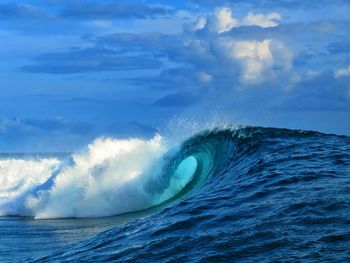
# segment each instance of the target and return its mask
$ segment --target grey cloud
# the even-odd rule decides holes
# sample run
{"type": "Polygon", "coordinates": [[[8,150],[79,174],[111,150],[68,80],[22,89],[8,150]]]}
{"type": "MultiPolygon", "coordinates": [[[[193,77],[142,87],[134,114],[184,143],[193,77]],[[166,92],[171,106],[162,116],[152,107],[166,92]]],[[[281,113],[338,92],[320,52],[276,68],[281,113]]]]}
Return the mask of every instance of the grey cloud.
{"type": "Polygon", "coordinates": [[[131,55],[122,54],[111,49],[99,48],[88,48],[84,49],[73,50],[65,53],[51,53],[43,54],[34,59],[34,65],[27,65],[22,67],[22,71],[32,73],[70,74],[77,73],[81,73],[95,71],[120,70],[145,69],[152,69],[159,68],[162,64],[156,59],[155,59],[150,55],[135,54],[131,55]]]}
{"type": "Polygon", "coordinates": [[[340,41],[330,43],[327,47],[327,51],[332,54],[341,54],[345,53],[350,54],[350,38],[342,41],[340,41]]]}
{"type": "MultiPolygon", "coordinates": [[[[318,69],[319,65],[333,65],[340,62],[336,54],[348,53],[344,41],[336,41],[339,37],[345,37],[350,25],[344,21],[324,21],[320,18],[316,22],[282,23],[278,26],[269,28],[263,28],[255,26],[243,26],[219,35],[205,30],[192,31],[186,28],[183,34],[174,36],[157,33],[142,33],[138,34],[122,33],[99,36],[85,35],[84,39],[90,42],[95,48],[74,50],[64,53],[58,53],[42,55],[35,59],[33,65],[22,67],[25,72],[41,72],[63,74],[93,71],[133,69],[148,69],[157,68],[162,69],[158,76],[146,77],[136,77],[131,80],[134,84],[168,92],[168,95],[164,95],[154,102],[154,106],[167,107],[185,107],[216,96],[230,104],[245,108],[256,107],[269,107],[276,104],[278,107],[312,109],[322,108],[322,100],[328,109],[347,109],[347,85],[324,73],[318,78],[312,80],[302,80],[306,75],[307,70],[315,70],[324,71],[324,68],[318,69]],[[261,73],[265,83],[259,83],[252,88],[240,81],[241,70],[249,64],[241,64],[235,59],[230,58],[230,49],[224,54],[222,44],[224,38],[233,41],[262,41],[266,40],[279,41],[282,46],[286,45],[286,49],[282,49],[272,55],[274,64],[261,73]],[[283,72],[280,64],[274,63],[281,60],[281,53],[290,49],[294,51],[294,57],[283,72]],[[319,33],[325,23],[333,30],[323,33],[319,33]],[[165,58],[173,64],[167,68],[166,63],[160,63],[165,58]],[[293,88],[294,76],[300,78],[293,88]]],[[[290,4],[289,8],[293,8],[294,2],[282,1],[281,6],[290,4]]],[[[268,51],[273,53],[272,47],[268,46],[268,51]]],[[[92,18],[92,13],[85,16],[92,18]]]]}
{"type": "Polygon", "coordinates": [[[161,16],[166,17],[172,15],[175,11],[171,8],[163,6],[148,5],[143,3],[127,4],[123,4],[112,2],[103,3],[87,1],[71,1],[64,3],[59,3],[52,9],[42,8],[36,5],[20,4],[12,3],[0,4],[0,20],[48,20],[55,21],[63,19],[80,20],[93,20],[98,19],[107,20],[130,19],[147,19],[161,16]]]}
{"type": "Polygon", "coordinates": [[[182,36],[167,35],[155,32],[150,33],[142,33],[138,34],[124,33],[117,33],[104,36],[92,40],[97,42],[95,44],[110,47],[118,47],[125,48],[129,50],[140,50],[154,52],[160,52],[167,51],[171,48],[178,46],[179,41],[182,42],[182,36]]]}
{"type": "Polygon", "coordinates": [[[166,16],[171,14],[175,11],[169,8],[161,6],[152,6],[144,4],[121,4],[113,2],[107,3],[79,2],[75,2],[65,6],[62,12],[61,16],[65,18],[82,19],[124,19],[133,18],[142,19],[151,18],[157,16],[166,16]]]}
{"type": "Polygon", "coordinates": [[[285,96],[283,103],[280,105],[279,109],[297,110],[322,111],[326,110],[331,111],[350,111],[350,88],[347,84],[346,80],[342,79],[335,79],[332,71],[326,71],[312,78],[301,81],[294,89],[293,93],[288,96],[285,96]]]}
{"type": "MultiPolygon", "coordinates": [[[[245,87],[239,83],[239,67],[222,54],[221,49],[216,40],[220,36],[206,30],[200,30],[192,33],[189,29],[183,36],[169,36],[155,33],[149,34],[117,34],[101,37],[94,40],[100,45],[108,47],[116,47],[133,50],[141,50],[166,57],[173,62],[178,63],[178,68],[164,69],[157,79],[157,84],[153,79],[141,78],[134,79],[134,83],[140,85],[148,85],[154,89],[173,89],[174,93],[163,97],[154,103],[158,106],[187,106],[191,104],[191,99],[186,100],[184,95],[190,93],[197,97],[208,97],[222,94],[231,94],[221,98],[225,100],[231,100],[233,104],[248,108],[254,106],[269,107],[280,104],[279,102],[287,101],[285,107],[309,109],[323,108],[321,103],[324,99],[326,109],[347,109],[347,85],[336,80],[327,74],[312,81],[303,79],[299,84],[294,84],[300,88],[289,89],[294,77],[293,72],[286,74],[279,74],[279,68],[271,68],[279,75],[265,84],[257,85],[254,89],[245,87]],[[212,80],[206,83],[201,82],[197,76],[203,72],[211,76],[212,80]],[[333,86],[337,87],[334,91],[329,87],[333,86]],[[330,85],[323,85],[327,81],[330,85]]],[[[334,65],[340,58],[333,56],[328,56],[324,45],[320,47],[317,43],[326,43],[335,39],[340,36],[345,37],[349,24],[342,20],[326,21],[321,20],[308,23],[283,23],[276,27],[264,28],[253,26],[243,26],[219,35],[235,41],[248,40],[261,41],[267,39],[278,40],[284,43],[291,49],[297,48],[293,62],[294,70],[300,73],[294,76],[302,79],[307,76],[305,70],[318,70],[319,65],[334,65]],[[326,22],[333,30],[321,34],[319,30],[326,22]],[[307,45],[300,46],[300,43],[307,43],[307,45]]],[[[335,53],[346,52],[346,47],[341,40],[341,45],[329,45],[328,49],[335,53]]]]}
{"type": "Polygon", "coordinates": [[[294,0],[281,0],[277,1],[265,0],[250,0],[249,2],[245,0],[191,0],[193,3],[197,4],[213,6],[228,5],[236,5],[243,4],[251,7],[263,9],[266,8],[279,8],[292,9],[290,10],[297,9],[310,9],[332,4],[350,4],[349,0],[310,0],[306,1],[294,0]]]}
{"type": "Polygon", "coordinates": [[[0,21],[3,20],[15,20],[22,19],[20,20],[27,19],[36,19],[46,17],[46,15],[43,10],[37,7],[30,5],[24,5],[12,3],[9,3],[5,4],[0,4],[0,21]]]}

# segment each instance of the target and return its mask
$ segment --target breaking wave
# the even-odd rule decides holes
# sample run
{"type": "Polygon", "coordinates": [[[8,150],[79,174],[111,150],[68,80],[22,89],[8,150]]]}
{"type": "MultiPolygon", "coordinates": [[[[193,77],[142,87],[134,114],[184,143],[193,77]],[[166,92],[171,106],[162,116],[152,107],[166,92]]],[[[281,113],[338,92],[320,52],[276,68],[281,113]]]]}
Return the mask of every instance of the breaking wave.
{"type": "Polygon", "coordinates": [[[99,138],[89,145],[86,150],[62,160],[55,158],[26,160],[22,159],[4,159],[0,160],[1,185],[0,190],[0,216],[22,216],[33,217],[37,219],[97,217],[109,216],[144,210],[174,199],[179,193],[184,194],[186,186],[198,176],[198,170],[208,169],[205,153],[194,155],[184,153],[179,146],[169,150],[166,142],[161,136],[157,135],[151,140],[132,139],[120,140],[109,138],[99,138]]]}

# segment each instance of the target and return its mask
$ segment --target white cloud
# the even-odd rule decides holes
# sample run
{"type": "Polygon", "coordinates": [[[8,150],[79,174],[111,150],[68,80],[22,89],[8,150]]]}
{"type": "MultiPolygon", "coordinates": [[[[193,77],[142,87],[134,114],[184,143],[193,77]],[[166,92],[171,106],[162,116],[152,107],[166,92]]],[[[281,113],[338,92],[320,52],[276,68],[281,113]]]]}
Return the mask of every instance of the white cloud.
{"type": "Polygon", "coordinates": [[[200,16],[193,27],[194,31],[203,29],[207,27],[211,31],[220,34],[231,30],[232,28],[244,26],[258,26],[263,28],[274,27],[279,26],[277,21],[282,18],[280,14],[276,12],[265,14],[257,13],[255,14],[250,12],[250,13],[241,19],[235,18],[231,9],[227,7],[222,7],[216,9],[213,14],[205,16],[200,16]]]}
{"type": "MultiPolygon", "coordinates": [[[[242,85],[255,85],[284,78],[288,79],[289,83],[296,83],[297,76],[292,72],[293,56],[292,52],[281,42],[273,39],[257,40],[246,40],[235,36],[221,35],[235,27],[255,25],[264,28],[278,26],[277,21],[281,19],[281,15],[275,12],[266,14],[259,14],[249,13],[240,20],[235,18],[231,9],[226,7],[216,9],[213,13],[206,16],[200,16],[193,28],[194,31],[204,29],[217,34],[202,35],[198,37],[195,35],[185,41],[186,46],[193,52],[199,67],[211,65],[213,62],[216,66],[211,72],[212,75],[199,74],[198,79],[204,83],[208,83],[216,78],[215,74],[225,75],[232,79],[238,79],[242,85]],[[221,70],[217,70],[220,65],[223,65],[221,70]]],[[[206,70],[202,70],[199,68],[199,72],[206,72],[206,70]]],[[[289,87],[286,83],[285,88],[289,87]]]]}
{"type": "Polygon", "coordinates": [[[195,31],[199,30],[204,29],[207,23],[207,18],[204,16],[200,16],[197,20],[193,28],[195,31]]]}
{"type": "Polygon", "coordinates": [[[269,80],[274,79],[278,74],[282,74],[291,70],[292,64],[292,54],[281,42],[269,39],[261,41],[255,41],[249,40],[238,41],[227,38],[221,38],[221,47],[223,48],[223,52],[230,58],[231,58],[233,63],[238,63],[240,71],[240,81],[244,84],[257,84],[269,80]]]}
{"type": "Polygon", "coordinates": [[[320,73],[321,72],[317,71],[311,69],[306,72],[306,77],[310,79],[314,78],[320,75],[320,73]]]}
{"type": "Polygon", "coordinates": [[[343,68],[336,71],[335,70],[335,74],[334,74],[336,78],[345,77],[350,76],[350,64],[347,68],[343,68]]]}
{"type": "Polygon", "coordinates": [[[248,13],[248,15],[243,18],[241,22],[242,25],[251,26],[255,25],[263,28],[274,27],[278,26],[278,22],[276,22],[282,18],[280,14],[276,12],[271,12],[273,13],[265,14],[267,15],[261,14],[248,13]]]}
{"type": "Polygon", "coordinates": [[[243,41],[237,42],[233,44],[233,57],[241,61],[243,66],[242,79],[245,82],[252,82],[259,81],[263,78],[262,74],[267,68],[271,68],[274,63],[274,59],[271,53],[270,46],[271,40],[265,40],[261,42],[253,41],[243,41]]]}
{"type": "Polygon", "coordinates": [[[201,82],[206,83],[211,82],[213,78],[212,75],[209,74],[205,72],[200,72],[199,74],[198,72],[198,77],[201,82]]]}
{"type": "Polygon", "coordinates": [[[226,32],[230,30],[234,27],[238,27],[238,20],[234,18],[232,14],[232,10],[229,8],[223,7],[225,8],[219,8],[215,10],[214,14],[211,18],[210,28],[211,30],[220,34],[226,32]]]}

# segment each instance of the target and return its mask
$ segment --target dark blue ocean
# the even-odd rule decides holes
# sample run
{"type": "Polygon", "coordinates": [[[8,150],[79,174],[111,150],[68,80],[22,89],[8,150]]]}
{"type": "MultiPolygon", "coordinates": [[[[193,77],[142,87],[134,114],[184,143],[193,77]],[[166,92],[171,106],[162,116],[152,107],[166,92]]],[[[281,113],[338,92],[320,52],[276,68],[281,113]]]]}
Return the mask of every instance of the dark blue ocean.
{"type": "Polygon", "coordinates": [[[90,145],[85,153],[73,155],[29,156],[1,155],[0,170],[0,262],[7,262],[225,262],[350,262],[350,137],[307,131],[256,127],[226,127],[207,130],[190,137],[178,145],[167,148],[156,138],[146,142],[141,140],[122,141],[102,140],[90,145]]]}

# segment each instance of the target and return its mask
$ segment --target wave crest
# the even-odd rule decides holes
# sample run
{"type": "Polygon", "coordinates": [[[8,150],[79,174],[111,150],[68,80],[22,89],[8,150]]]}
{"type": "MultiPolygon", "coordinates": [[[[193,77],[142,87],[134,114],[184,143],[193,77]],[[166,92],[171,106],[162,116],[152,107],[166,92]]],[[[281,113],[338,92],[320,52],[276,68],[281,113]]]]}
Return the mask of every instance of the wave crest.
{"type": "MultiPolygon", "coordinates": [[[[28,173],[15,177],[18,181],[20,190],[14,195],[7,195],[0,202],[0,210],[2,215],[10,215],[31,216],[38,218],[97,217],[108,216],[141,210],[157,205],[176,195],[191,179],[193,172],[190,167],[180,170],[185,176],[180,175],[178,170],[173,170],[172,175],[164,176],[165,161],[170,160],[175,153],[165,154],[167,150],[166,144],[161,136],[157,135],[151,140],[132,139],[126,140],[119,140],[108,138],[99,138],[87,147],[86,151],[74,155],[68,160],[59,162],[54,160],[50,162],[45,160],[37,161],[37,165],[43,169],[42,173],[30,166],[28,173]],[[21,183],[22,177],[35,178],[37,184],[21,183]]],[[[13,171],[8,171],[1,170],[2,178],[7,178],[20,171],[13,171]]],[[[15,162],[27,166],[34,161],[17,160],[15,162]]],[[[0,193],[4,196],[4,186],[0,193]]]]}

